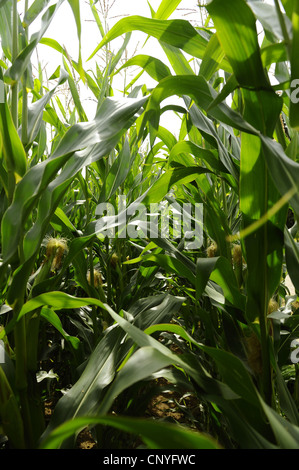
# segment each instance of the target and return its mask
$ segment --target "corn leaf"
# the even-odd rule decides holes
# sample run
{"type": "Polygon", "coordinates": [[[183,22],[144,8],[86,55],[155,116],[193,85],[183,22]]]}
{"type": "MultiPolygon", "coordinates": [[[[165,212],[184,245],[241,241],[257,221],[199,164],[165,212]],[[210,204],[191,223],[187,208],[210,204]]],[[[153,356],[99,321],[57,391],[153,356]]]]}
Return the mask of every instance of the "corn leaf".
{"type": "MultiPolygon", "coordinates": [[[[84,416],[67,422],[56,429],[40,444],[40,449],[57,449],[61,447],[62,442],[76,433],[88,426],[104,425],[113,427],[120,430],[140,436],[149,449],[219,449],[222,448],[211,438],[196,432],[187,430],[180,426],[158,422],[154,422],[145,419],[131,418],[120,416],[106,416],[104,417],[84,416]]],[[[183,456],[181,460],[185,460],[183,456]]]]}
{"type": "Polygon", "coordinates": [[[200,58],[203,56],[207,42],[203,35],[202,35],[193,28],[189,22],[182,20],[166,20],[150,19],[139,16],[132,16],[127,18],[122,19],[115,25],[111,29],[89,57],[88,61],[106,44],[122,34],[136,30],[143,32],[152,36],[159,40],[181,49],[188,53],[200,58]]]}
{"type": "Polygon", "coordinates": [[[7,103],[0,103],[0,133],[2,153],[3,153],[5,160],[6,168],[14,173],[17,181],[22,177],[23,177],[27,169],[27,165],[26,156],[22,143],[20,139],[17,131],[13,123],[11,115],[7,103]]]}

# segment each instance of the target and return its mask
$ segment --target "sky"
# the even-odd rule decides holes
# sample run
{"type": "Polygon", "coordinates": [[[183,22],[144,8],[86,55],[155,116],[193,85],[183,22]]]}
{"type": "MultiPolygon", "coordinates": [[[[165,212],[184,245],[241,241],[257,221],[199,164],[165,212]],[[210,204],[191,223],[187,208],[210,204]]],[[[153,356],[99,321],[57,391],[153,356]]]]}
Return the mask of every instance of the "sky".
{"type": "MultiPolygon", "coordinates": [[[[75,22],[72,11],[67,1],[65,0],[60,7],[45,35],[46,37],[54,39],[65,48],[72,59],[77,60],[78,56],[78,41],[75,22]]],[[[96,60],[99,65],[104,65],[102,51],[96,55],[93,61],[85,62],[101,41],[101,36],[90,9],[89,0],[80,0],[82,35],[81,34],[82,47],[83,68],[87,70],[90,66],[94,71],[94,61],[96,60]]],[[[148,0],[99,0],[96,6],[100,12],[100,5],[111,5],[107,20],[109,29],[123,17],[131,15],[151,16],[148,0]]],[[[162,49],[155,38],[151,38],[143,45],[147,36],[143,33],[134,31],[127,49],[128,58],[137,54],[147,54],[158,58],[169,65],[162,49]]],[[[193,24],[201,24],[201,14],[196,0],[182,0],[175,12],[171,15],[170,19],[181,18],[188,20],[193,24]]],[[[38,45],[38,56],[42,66],[46,68],[48,77],[55,71],[58,65],[62,65],[61,54],[46,45],[38,45]]],[[[80,89],[80,95],[84,108],[89,119],[93,118],[96,105],[93,94],[81,84],[80,89]]],[[[178,132],[179,120],[169,112],[163,114],[161,123],[177,136],[178,132]]],[[[124,72],[114,77],[112,86],[115,93],[123,88],[124,72]]],[[[144,73],[138,83],[145,83],[149,87],[157,86],[157,82],[144,73]]],[[[126,79],[127,84],[141,69],[137,67],[131,68],[125,71],[129,75],[126,79]]],[[[116,53],[123,40],[119,38],[111,42],[111,51],[116,53]]],[[[156,12],[162,0],[149,0],[152,7],[156,12]]],[[[182,103],[178,97],[171,97],[163,104],[173,103],[178,104],[182,103]]],[[[30,36],[40,26],[37,19],[29,30],[30,36]]],[[[18,4],[20,13],[24,7],[24,0],[20,0],[18,4]]],[[[273,0],[266,0],[268,4],[273,0]]],[[[58,0],[54,0],[50,3],[55,3],[58,0]]]]}
{"type": "MultiPolygon", "coordinates": [[[[72,59],[77,60],[78,56],[78,41],[75,22],[72,11],[67,1],[65,0],[60,7],[44,37],[55,39],[65,48],[72,59]]],[[[101,36],[90,9],[89,0],[80,0],[82,35],[81,34],[83,66],[86,71],[90,65],[94,69],[92,61],[86,63],[86,59],[90,56],[101,40],[101,36]]],[[[125,16],[136,15],[151,17],[150,11],[147,0],[102,0],[101,4],[112,5],[108,15],[107,22],[109,29],[118,21],[125,16]]],[[[165,62],[167,60],[161,47],[156,39],[150,38],[145,45],[146,34],[134,31],[128,46],[128,57],[141,53],[156,57],[165,62]]],[[[48,78],[62,62],[61,54],[45,45],[38,45],[38,56],[41,63],[47,70],[48,78]]],[[[198,24],[200,20],[200,15],[196,0],[182,0],[177,10],[171,15],[170,19],[181,18],[198,24]]],[[[81,85],[80,90],[84,108],[90,120],[94,115],[96,103],[92,101],[93,95],[81,85]]],[[[177,135],[179,120],[175,117],[171,117],[169,112],[164,114],[161,124],[166,126],[177,135]]],[[[124,75],[119,75],[114,78],[112,86],[116,94],[118,89],[122,90],[124,75]]],[[[148,87],[155,87],[158,83],[144,73],[139,83],[146,83],[148,87]]],[[[126,69],[127,77],[127,83],[142,70],[137,67],[126,69]]],[[[111,42],[111,49],[115,54],[123,40],[119,38],[111,42]]],[[[152,7],[156,12],[162,0],[149,0],[152,7]]],[[[102,55],[100,51],[95,58],[99,65],[103,64],[102,55]]],[[[179,98],[174,97],[167,102],[179,103],[179,98]]],[[[24,1],[20,0],[19,5],[19,11],[22,11],[24,1]]],[[[35,29],[39,28],[39,20],[35,21],[35,29]]],[[[32,28],[28,31],[30,35],[36,30],[32,28]]],[[[99,2],[96,8],[101,11],[99,2]]]]}
{"type": "MultiPolygon", "coordinates": [[[[54,37],[57,41],[66,45],[70,52],[76,54],[76,49],[77,45],[75,24],[72,13],[67,1],[64,1],[59,10],[59,14],[54,18],[50,27],[47,32],[47,36],[54,37]]],[[[96,5],[100,12],[99,3],[113,6],[110,8],[107,22],[110,29],[117,21],[123,17],[131,15],[138,15],[150,17],[150,11],[147,0],[101,0],[96,5]]],[[[96,24],[91,13],[88,0],[80,0],[80,5],[82,21],[82,47],[85,60],[96,47],[101,38],[96,24]]],[[[177,18],[194,19],[198,14],[198,9],[196,6],[196,0],[182,0],[177,10],[170,18],[177,18]],[[187,14],[189,16],[182,16],[187,14]]],[[[142,33],[134,33],[135,40],[132,37],[131,45],[135,46],[140,39],[147,37],[142,33]]],[[[151,7],[156,11],[162,0],[150,0],[151,7]]]]}

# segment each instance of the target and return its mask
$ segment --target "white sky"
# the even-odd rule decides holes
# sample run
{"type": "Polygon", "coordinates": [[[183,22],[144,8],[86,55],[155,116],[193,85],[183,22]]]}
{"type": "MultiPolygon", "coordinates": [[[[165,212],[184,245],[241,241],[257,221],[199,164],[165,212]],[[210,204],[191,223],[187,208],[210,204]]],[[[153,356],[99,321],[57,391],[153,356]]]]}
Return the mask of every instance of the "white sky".
{"type": "MultiPolygon", "coordinates": [[[[54,39],[68,50],[68,54],[76,61],[78,57],[78,41],[75,22],[72,11],[67,1],[65,0],[54,17],[44,37],[54,39]]],[[[102,39],[90,9],[89,0],[80,0],[82,36],[81,34],[83,66],[87,71],[89,67],[93,68],[93,61],[85,62],[102,39]]],[[[138,15],[150,18],[151,15],[147,0],[115,0],[108,17],[107,21],[109,29],[124,16],[133,15],[138,15]]],[[[162,49],[156,39],[150,38],[143,48],[146,34],[133,31],[128,47],[128,59],[133,54],[147,54],[158,58],[169,65],[162,49]]],[[[46,69],[48,78],[62,62],[61,54],[48,46],[38,45],[39,60],[46,69]]],[[[182,0],[177,10],[169,18],[182,18],[192,22],[200,23],[200,14],[196,0],[182,0]]],[[[81,86],[81,96],[83,106],[89,118],[93,119],[95,104],[87,98],[94,98],[91,92],[81,86]]],[[[175,116],[170,122],[170,118],[173,113],[167,112],[160,123],[176,134],[174,130],[178,128],[179,122],[175,116]]],[[[123,88],[123,75],[114,77],[112,86],[115,93],[123,88]]],[[[138,83],[146,83],[148,87],[154,87],[158,83],[144,73],[138,83]]],[[[126,80],[126,84],[142,70],[137,67],[124,70],[131,74],[126,80]]],[[[112,52],[116,53],[120,44],[122,45],[123,39],[116,39],[110,44],[112,52]]],[[[38,18],[29,29],[29,36],[39,28],[38,18]]],[[[156,12],[162,0],[149,0],[152,7],[156,12]]],[[[95,59],[101,68],[103,64],[100,51],[95,59]]],[[[169,98],[166,103],[179,103],[179,97],[169,98]]],[[[20,0],[19,5],[19,10],[21,13],[24,6],[24,0],[20,0]]],[[[114,0],[102,0],[102,4],[112,4],[114,0]]],[[[99,2],[96,7],[100,11],[99,2]]]]}
{"type": "MultiPolygon", "coordinates": [[[[77,39],[74,19],[68,2],[65,0],[59,9],[59,13],[54,18],[46,34],[49,37],[55,38],[59,43],[64,44],[71,51],[70,54],[76,56],[77,39]]],[[[91,13],[88,0],[80,0],[80,5],[82,21],[82,44],[83,60],[87,58],[95,48],[101,39],[99,31],[91,13]]],[[[138,15],[151,17],[147,0],[115,0],[108,17],[108,25],[110,29],[121,18],[128,15],[138,15]]],[[[199,19],[198,9],[196,6],[196,0],[182,0],[177,11],[170,18],[182,18],[187,12],[189,15],[183,17],[186,19],[199,19]]],[[[139,39],[146,38],[146,35],[137,32],[133,34],[136,39],[131,38],[131,43],[135,46],[139,39]]],[[[151,7],[156,11],[162,0],[150,0],[151,7]]],[[[112,4],[114,0],[102,0],[101,3],[112,4]]],[[[100,10],[98,1],[96,5],[99,11],[100,10]]]]}
{"type": "MultiPolygon", "coordinates": [[[[76,61],[78,57],[78,41],[75,22],[72,11],[67,1],[65,0],[60,7],[53,19],[44,37],[55,39],[60,45],[65,46],[69,55],[76,61]]],[[[94,69],[94,61],[86,62],[86,60],[101,41],[101,36],[90,9],[89,0],[80,0],[82,36],[82,48],[83,68],[87,70],[90,68],[94,69]]],[[[147,0],[103,0],[95,4],[100,11],[100,4],[113,4],[108,16],[107,22],[110,29],[122,17],[130,15],[139,15],[151,18],[150,8],[147,0]]],[[[158,58],[169,65],[162,49],[155,38],[150,38],[144,47],[142,47],[147,36],[134,30],[128,48],[128,59],[133,54],[147,54],[158,58]]],[[[183,18],[197,25],[201,24],[201,14],[196,0],[182,0],[176,11],[169,18],[183,18]]],[[[48,78],[62,62],[61,54],[47,46],[39,45],[38,49],[39,59],[46,69],[48,78]]],[[[83,106],[89,118],[93,118],[96,104],[89,99],[93,97],[91,92],[81,85],[81,97],[83,106]]],[[[163,114],[161,123],[176,135],[179,122],[170,111],[163,114]]],[[[120,74],[113,79],[112,87],[115,93],[123,88],[123,75],[120,74]]],[[[158,83],[144,73],[138,83],[146,83],[148,87],[154,87],[158,83]]],[[[125,69],[129,76],[126,80],[126,84],[142,70],[137,67],[125,69]]],[[[111,50],[116,53],[123,40],[119,38],[111,42],[111,50]]],[[[157,11],[162,0],[148,0],[153,9],[157,11]]],[[[39,22],[37,19],[29,29],[29,36],[39,27],[39,22]]],[[[100,50],[95,59],[100,67],[104,66],[100,50]]],[[[174,96],[168,99],[164,104],[169,103],[179,104],[179,98],[174,96]]],[[[22,12],[24,5],[24,0],[20,0],[18,4],[19,11],[22,12]]],[[[273,0],[266,0],[268,4],[273,0]]],[[[54,0],[50,3],[55,3],[58,0],[54,0]]]]}

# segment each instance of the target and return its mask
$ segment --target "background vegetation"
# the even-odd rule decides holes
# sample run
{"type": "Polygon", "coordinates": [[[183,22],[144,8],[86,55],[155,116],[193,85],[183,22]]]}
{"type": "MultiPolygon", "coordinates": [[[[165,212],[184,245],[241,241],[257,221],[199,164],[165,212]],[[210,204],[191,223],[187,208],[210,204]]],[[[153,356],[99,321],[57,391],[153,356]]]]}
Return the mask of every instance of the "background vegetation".
{"type": "Polygon", "coordinates": [[[106,2],[88,2],[102,38],[85,66],[82,61],[80,0],[67,0],[76,23],[75,37],[79,42],[78,57],[72,59],[63,44],[47,36],[48,27],[64,1],[24,0],[21,13],[16,0],[1,0],[0,4],[1,72],[4,94],[0,109],[1,253],[0,282],[1,288],[0,335],[5,351],[5,362],[0,365],[0,405],[1,445],[5,448],[76,448],[79,433],[89,426],[96,448],[267,448],[299,448],[299,378],[296,348],[299,326],[298,302],[298,252],[299,178],[298,149],[299,116],[295,82],[299,76],[297,53],[299,37],[299,0],[275,0],[272,6],[261,1],[215,0],[198,7],[202,21],[199,25],[186,19],[170,19],[181,1],[162,0],[156,12],[150,7],[148,17],[132,16],[120,19],[109,31],[105,20],[106,2]],[[133,211],[135,202],[143,202],[150,212],[151,203],[169,202],[203,204],[203,246],[188,251],[184,238],[123,237],[119,220],[109,219],[116,233],[110,240],[98,230],[102,219],[97,209],[99,203],[108,202],[117,208],[122,195],[132,210],[131,223],[145,227],[133,211]],[[154,39],[168,61],[140,53],[127,59],[126,50],[136,30],[154,39]],[[61,63],[48,78],[39,62],[34,69],[33,56],[39,44],[61,53],[61,63]],[[113,90],[113,81],[122,70],[137,70],[136,76],[124,85],[121,96],[113,90]],[[94,117],[89,120],[79,91],[86,86],[96,102],[94,117]],[[180,126],[177,134],[159,124],[165,112],[177,115],[180,126]],[[151,417],[153,398],[163,395],[171,411],[151,417]],[[285,282],[288,273],[296,292],[291,296],[285,282]],[[113,53],[113,41],[120,37],[123,45],[113,53]],[[155,81],[155,87],[147,88],[145,74],[155,81]],[[101,51],[105,63],[96,60],[101,51]]]}

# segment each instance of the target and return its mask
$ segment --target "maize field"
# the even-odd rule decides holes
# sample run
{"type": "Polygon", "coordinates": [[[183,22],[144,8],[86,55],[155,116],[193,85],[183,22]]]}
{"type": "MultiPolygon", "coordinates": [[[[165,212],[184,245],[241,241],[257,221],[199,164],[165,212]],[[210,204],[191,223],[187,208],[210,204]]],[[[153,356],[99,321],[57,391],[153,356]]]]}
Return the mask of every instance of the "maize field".
{"type": "MultiPolygon", "coordinates": [[[[0,294],[0,449],[112,449],[116,451],[161,449],[180,450],[299,449],[299,0],[221,0],[193,1],[184,11],[182,0],[143,1],[147,13],[117,16],[121,0],[0,0],[0,294]],[[69,40],[77,46],[75,54],[52,33],[55,17],[72,24],[69,40]],[[90,16],[89,28],[96,28],[97,40],[88,42],[83,6],[90,16]],[[42,61],[53,51],[60,60],[45,67],[42,61]],[[137,49],[136,36],[143,38],[137,49]]],[[[129,6],[143,3],[126,0],[129,6]]]]}

